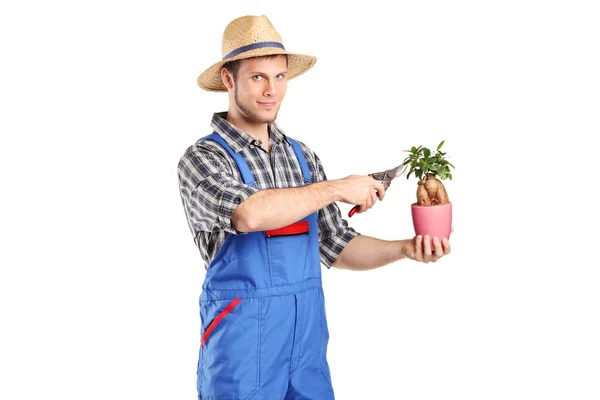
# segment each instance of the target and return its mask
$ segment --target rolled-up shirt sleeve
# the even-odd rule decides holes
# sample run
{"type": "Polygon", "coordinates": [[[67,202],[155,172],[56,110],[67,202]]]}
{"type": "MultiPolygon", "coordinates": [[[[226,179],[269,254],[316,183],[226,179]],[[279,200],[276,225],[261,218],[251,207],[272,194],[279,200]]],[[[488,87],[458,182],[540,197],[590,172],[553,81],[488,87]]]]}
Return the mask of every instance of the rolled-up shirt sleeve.
{"type": "Polygon", "coordinates": [[[360,234],[348,225],[347,221],[342,218],[339,208],[334,202],[331,205],[319,211],[319,220],[320,254],[321,262],[329,269],[337,259],[339,255],[349,242],[354,238],[360,234]]]}
{"type": "MultiPolygon", "coordinates": [[[[339,255],[349,242],[354,238],[360,234],[347,224],[349,223],[342,217],[339,207],[336,203],[332,203],[318,212],[320,255],[321,262],[329,269],[337,259],[339,255]]],[[[327,180],[322,164],[317,155],[313,153],[316,167],[316,182],[327,180]]]]}
{"type": "Polygon", "coordinates": [[[189,148],[181,158],[178,167],[179,184],[181,197],[190,228],[195,238],[200,231],[212,232],[221,231],[236,234],[243,234],[236,230],[231,221],[231,217],[237,206],[247,198],[259,190],[240,181],[239,174],[234,174],[233,167],[226,157],[209,144],[197,144],[189,148]]]}

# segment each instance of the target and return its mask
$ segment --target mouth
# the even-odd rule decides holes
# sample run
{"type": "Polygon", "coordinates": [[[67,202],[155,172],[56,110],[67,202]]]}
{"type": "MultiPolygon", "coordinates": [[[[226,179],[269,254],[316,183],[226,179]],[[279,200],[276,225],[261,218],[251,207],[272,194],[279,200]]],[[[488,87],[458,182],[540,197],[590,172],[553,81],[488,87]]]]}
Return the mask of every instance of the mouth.
{"type": "Polygon", "coordinates": [[[277,103],[276,101],[270,102],[260,102],[259,100],[258,104],[263,107],[266,108],[271,108],[275,107],[277,103]]]}

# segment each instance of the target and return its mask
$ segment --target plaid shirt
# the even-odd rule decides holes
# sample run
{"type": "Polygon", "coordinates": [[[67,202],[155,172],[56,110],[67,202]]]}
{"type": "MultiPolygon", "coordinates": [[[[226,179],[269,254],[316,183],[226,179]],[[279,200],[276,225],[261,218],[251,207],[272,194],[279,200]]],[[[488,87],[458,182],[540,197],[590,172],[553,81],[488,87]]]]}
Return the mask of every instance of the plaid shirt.
{"type": "MultiPolygon", "coordinates": [[[[244,234],[235,230],[230,218],[235,209],[241,202],[260,189],[283,188],[303,186],[304,182],[301,167],[290,144],[282,130],[274,123],[270,125],[270,153],[253,143],[253,138],[225,120],[227,113],[214,113],[211,126],[229,145],[236,152],[240,152],[246,161],[256,181],[256,188],[244,184],[242,177],[233,159],[221,146],[210,140],[201,141],[189,147],[179,161],[178,170],[180,192],[187,220],[197,246],[206,265],[210,264],[229,234],[244,234]]],[[[318,211],[319,242],[321,262],[329,268],[350,240],[359,234],[342,219],[339,208],[335,202],[318,211]]],[[[313,182],[327,180],[322,165],[317,155],[304,144],[298,141],[302,149],[311,172],[313,182]]]]}

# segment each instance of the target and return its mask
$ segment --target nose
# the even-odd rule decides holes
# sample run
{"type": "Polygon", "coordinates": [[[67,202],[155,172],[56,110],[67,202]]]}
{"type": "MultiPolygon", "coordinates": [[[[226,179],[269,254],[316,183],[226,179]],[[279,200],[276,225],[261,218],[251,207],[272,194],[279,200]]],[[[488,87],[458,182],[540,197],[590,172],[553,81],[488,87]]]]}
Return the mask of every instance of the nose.
{"type": "Polygon", "coordinates": [[[270,97],[274,96],[277,94],[276,83],[274,80],[270,79],[268,81],[267,79],[265,86],[264,95],[270,97]]]}

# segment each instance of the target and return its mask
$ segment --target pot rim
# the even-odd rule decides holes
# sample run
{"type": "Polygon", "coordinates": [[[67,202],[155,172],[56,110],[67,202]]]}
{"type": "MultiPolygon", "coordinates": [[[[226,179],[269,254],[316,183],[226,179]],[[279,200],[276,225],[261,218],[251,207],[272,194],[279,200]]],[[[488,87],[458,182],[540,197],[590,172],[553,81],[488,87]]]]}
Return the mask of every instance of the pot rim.
{"type": "Polygon", "coordinates": [[[450,201],[449,203],[443,204],[438,204],[426,206],[422,206],[417,204],[418,203],[413,203],[412,202],[411,207],[418,208],[427,208],[444,207],[448,207],[452,205],[452,204],[450,201]]]}

